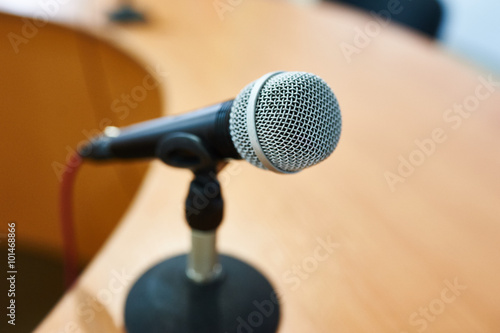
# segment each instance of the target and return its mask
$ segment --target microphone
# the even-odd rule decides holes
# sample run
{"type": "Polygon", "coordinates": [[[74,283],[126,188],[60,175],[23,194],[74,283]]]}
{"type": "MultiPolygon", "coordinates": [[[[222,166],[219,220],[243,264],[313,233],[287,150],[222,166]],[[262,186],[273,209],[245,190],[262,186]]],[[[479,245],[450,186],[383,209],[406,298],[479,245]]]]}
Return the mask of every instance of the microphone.
{"type": "Polygon", "coordinates": [[[339,141],[341,130],[341,116],[338,102],[333,92],[326,82],[314,74],[303,72],[272,72],[247,85],[235,99],[207,107],[180,116],[169,116],[144,122],[120,129],[106,129],[104,134],[92,140],[78,152],[82,157],[96,160],[115,159],[153,158],[158,156],[159,143],[166,137],[182,133],[196,136],[215,160],[234,159],[243,159],[260,168],[280,173],[294,173],[321,162],[333,152],[339,141]]]}

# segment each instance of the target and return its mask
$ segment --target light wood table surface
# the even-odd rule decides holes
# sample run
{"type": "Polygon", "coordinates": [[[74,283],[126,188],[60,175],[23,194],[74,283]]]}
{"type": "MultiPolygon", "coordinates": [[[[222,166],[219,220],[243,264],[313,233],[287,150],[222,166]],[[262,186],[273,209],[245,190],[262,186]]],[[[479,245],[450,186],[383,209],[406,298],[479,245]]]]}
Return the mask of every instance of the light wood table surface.
{"type": "MultiPolygon", "coordinates": [[[[221,20],[210,1],[148,1],[136,1],[151,19],[148,25],[123,27],[81,20],[79,27],[109,41],[161,76],[165,114],[175,114],[235,96],[243,86],[271,70],[296,70],[316,73],[330,84],[339,100],[343,116],[343,131],[339,147],[326,162],[296,175],[279,176],[236,161],[223,172],[222,181],[226,205],[225,218],[219,233],[219,250],[250,262],[267,275],[282,296],[283,310],[280,333],[319,332],[500,332],[500,108],[500,85],[478,88],[489,74],[464,65],[432,42],[397,27],[385,27],[348,62],[340,49],[341,42],[352,43],[358,27],[364,30],[373,18],[333,5],[305,8],[272,1],[243,1],[221,20]],[[387,172],[398,173],[400,158],[420,163],[391,188],[386,180],[387,172]],[[483,97],[471,113],[450,114],[454,104],[472,103],[477,92],[483,97]],[[428,143],[434,137],[438,141],[429,156],[419,153],[416,141],[428,143]],[[318,250],[324,242],[332,242],[330,252],[318,250]]],[[[37,330],[43,332],[123,332],[123,310],[127,292],[135,279],[156,262],[189,249],[189,231],[183,218],[183,204],[191,174],[154,162],[138,194],[115,232],[81,277],[76,287],[67,293],[37,330]]]]}

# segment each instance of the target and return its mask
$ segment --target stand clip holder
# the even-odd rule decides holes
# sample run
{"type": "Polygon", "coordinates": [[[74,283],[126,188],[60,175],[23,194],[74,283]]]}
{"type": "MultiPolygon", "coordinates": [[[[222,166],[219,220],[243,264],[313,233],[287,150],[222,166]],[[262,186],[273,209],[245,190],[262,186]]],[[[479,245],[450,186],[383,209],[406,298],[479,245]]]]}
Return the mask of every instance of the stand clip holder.
{"type": "Polygon", "coordinates": [[[280,306],[274,289],[264,276],[251,266],[233,257],[218,254],[216,248],[216,230],[222,221],[223,215],[223,201],[216,173],[226,164],[210,153],[197,136],[187,133],[174,133],[166,136],[157,146],[157,157],[170,166],[190,169],[194,174],[185,204],[185,217],[191,229],[192,246],[189,254],[177,256],[166,260],[151,268],[139,278],[130,291],[125,305],[125,324],[128,332],[207,333],[230,333],[234,332],[275,333],[279,324],[280,306]]]}

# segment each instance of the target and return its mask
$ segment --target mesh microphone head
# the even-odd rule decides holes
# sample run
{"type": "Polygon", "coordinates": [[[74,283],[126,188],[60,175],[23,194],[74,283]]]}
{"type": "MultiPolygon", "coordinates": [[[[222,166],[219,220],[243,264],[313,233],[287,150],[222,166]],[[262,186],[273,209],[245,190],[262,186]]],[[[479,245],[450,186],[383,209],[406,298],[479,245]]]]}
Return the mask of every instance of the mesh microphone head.
{"type": "Polygon", "coordinates": [[[229,127],[231,138],[240,156],[255,166],[281,173],[293,173],[316,164],[327,158],[337,146],[341,131],[341,118],[339,106],[336,97],[328,85],[319,77],[313,74],[302,72],[275,72],[266,75],[246,86],[235,99],[231,110],[229,127]]]}

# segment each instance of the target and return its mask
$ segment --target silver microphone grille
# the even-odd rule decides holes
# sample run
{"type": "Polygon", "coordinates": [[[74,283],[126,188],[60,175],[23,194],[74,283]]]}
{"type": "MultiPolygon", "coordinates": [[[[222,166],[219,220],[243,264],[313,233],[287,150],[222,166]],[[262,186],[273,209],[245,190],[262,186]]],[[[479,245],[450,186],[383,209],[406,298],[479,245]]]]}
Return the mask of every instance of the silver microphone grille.
{"type": "Polygon", "coordinates": [[[231,138],[240,156],[257,167],[283,173],[294,173],[323,161],[333,152],[337,145],[341,131],[341,115],[337,99],[328,85],[319,77],[313,74],[302,72],[277,72],[268,74],[246,86],[235,99],[231,110],[229,127],[231,138]]]}

